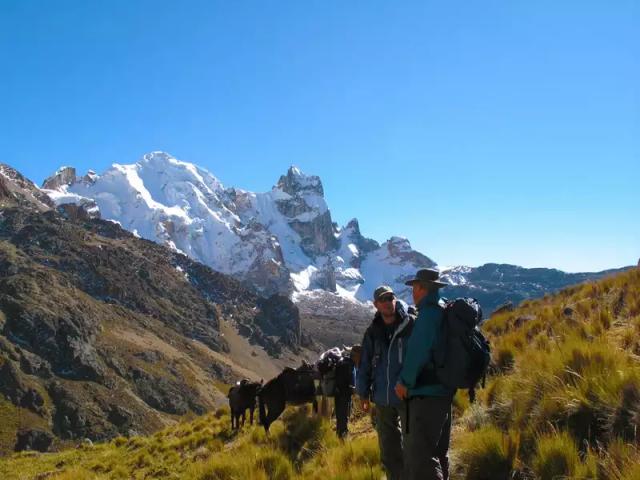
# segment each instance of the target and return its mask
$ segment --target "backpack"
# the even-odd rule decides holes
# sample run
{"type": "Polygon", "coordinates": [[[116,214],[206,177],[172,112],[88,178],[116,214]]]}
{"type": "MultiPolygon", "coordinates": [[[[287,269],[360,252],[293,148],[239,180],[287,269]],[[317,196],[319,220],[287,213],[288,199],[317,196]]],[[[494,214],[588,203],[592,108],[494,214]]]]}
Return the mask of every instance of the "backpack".
{"type": "Polygon", "coordinates": [[[475,400],[475,389],[481,380],[483,385],[491,358],[491,350],[489,342],[480,331],[479,326],[482,322],[482,310],[477,300],[470,298],[459,298],[451,301],[445,301],[444,314],[439,338],[433,349],[432,363],[423,369],[419,377],[418,382],[423,384],[440,383],[452,389],[468,389],[471,403],[475,400]]]}

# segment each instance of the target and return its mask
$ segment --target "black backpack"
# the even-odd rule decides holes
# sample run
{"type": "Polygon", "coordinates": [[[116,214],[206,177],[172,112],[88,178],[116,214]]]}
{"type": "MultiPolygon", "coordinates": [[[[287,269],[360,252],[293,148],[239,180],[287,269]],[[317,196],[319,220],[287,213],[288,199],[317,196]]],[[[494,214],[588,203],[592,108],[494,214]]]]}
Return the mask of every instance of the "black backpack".
{"type": "Polygon", "coordinates": [[[491,351],[490,344],[479,329],[482,319],[482,310],[477,300],[470,298],[460,298],[450,301],[445,301],[444,314],[439,338],[433,350],[432,363],[425,368],[419,377],[418,383],[425,384],[440,383],[452,389],[468,389],[471,403],[475,400],[475,389],[481,380],[483,385],[491,358],[491,351]]]}

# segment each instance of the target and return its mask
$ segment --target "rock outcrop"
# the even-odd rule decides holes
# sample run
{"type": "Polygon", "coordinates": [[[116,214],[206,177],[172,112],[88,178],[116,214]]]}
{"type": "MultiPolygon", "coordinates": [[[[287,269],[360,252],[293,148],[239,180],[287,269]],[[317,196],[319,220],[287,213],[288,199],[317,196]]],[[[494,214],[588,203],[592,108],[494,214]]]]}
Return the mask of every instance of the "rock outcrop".
{"type": "Polygon", "coordinates": [[[46,431],[35,429],[31,429],[26,431],[18,432],[17,436],[17,440],[14,448],[16,452],[27,451],[47,452],[49,449],[54,439],[53,435],[46,431]]]}
{"type": "Polygon", "coordinates": [[[73,184],[77,182],[76,172],[76,168],[66,166],[61,168],[53,175],[47,178],[43,183],[43,189],[57,190],[64,186],[68,186],[73,184]]]}
{"type": "Polygon", "coordinates": [[[287,219],[292,229],[300,235],[300,245],[305,254],[312,258],[329,253],[337,247],[337,242],[331,216],[324,200],[324,191],[320,178],[316,176],[306,176],[297,167],[290,167],[285,175],[280,177],[276,187],[289,196],[276,201],[278,209],[287,219]]]}

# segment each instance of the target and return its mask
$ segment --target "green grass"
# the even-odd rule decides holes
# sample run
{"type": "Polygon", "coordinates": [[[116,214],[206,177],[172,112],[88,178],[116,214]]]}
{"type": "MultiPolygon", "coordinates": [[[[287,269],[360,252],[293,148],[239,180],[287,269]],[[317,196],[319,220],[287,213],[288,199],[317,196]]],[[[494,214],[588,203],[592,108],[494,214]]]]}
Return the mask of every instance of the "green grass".
{"type": "Polygon", "coordinates": [[[307,478],[339,478],[350,479],[381,478],[376,440],[367,424],[368,418],[357,420],[366,432],[352,442],[339,442],[331,425],[327,420],[312,416],[304,409],[290,409],[272,427],[268,436],[260,426],[249,427],[237,434],[231,431],[228,409],[222,408],[217,411],[191,421],[184,421],[150,436],[118,437],[108,442],[45,454],[24,452],[0,460],[0,471],[4,474],[3,479],[31,479],[43,474],[49,479],[192,479],[196,480],[217,479],[264,479],[285,480],[307,478]]]}
{"type": "Polygon", "coordinates": [[[484,327],[494,348],[493,372],[486,389],[480,391],[478,406],[462,409],[452,445],[457,459],[456,470],[461,479],[483,478],[481,472],[491,465],[508,466],[507,476],[499,475],[494,478],[506,478],[513,475],[533,475],[537,478],[572,478],[617,479],[638,478],[639,469],[633,465],[639,461],[638,449],[640,416],[640,271],[634,270],[593,283],[576,286],[536,301],[528,301],[513,311],[493,316],[484,327]]]}

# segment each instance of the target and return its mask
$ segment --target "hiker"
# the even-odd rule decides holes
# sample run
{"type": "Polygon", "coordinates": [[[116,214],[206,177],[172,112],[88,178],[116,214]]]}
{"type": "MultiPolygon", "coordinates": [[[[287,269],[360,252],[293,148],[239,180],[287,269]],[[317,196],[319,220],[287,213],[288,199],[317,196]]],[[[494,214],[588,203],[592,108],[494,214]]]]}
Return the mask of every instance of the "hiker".
{"type": "Polygon", "coordinates": [[[342,359],[335,367],[336,373],[336,387],[334,399],[336,420],[336,430],[339,438],[344,438],[348,432],[348,421],[351,411],[352,396],[355,386],[355,372],[354,363],[350,355],[344,351],[342,359]]]}
{"type": "Polygon", "coordinates": [[[355,367],[351,355],[352,350],[346,347],[342,349],[335,347],[321,354],[316,364],[320,376],[323,398],[334,397],[334,411],[336,418],[336,431],[339,438],[344,438],[348,432],[348,421],[351,411],[351,399],[353,391],[355,387],[355,367]]]}
{"type": "Polygon", "coordinates": [[[442,385],[429,368],[433,348],[437,341],[443,318],[443,309],[439,302],[439,289],[447,285],[439,280],[439,272],[431,269],[421,269],[405,284],[412,287],[413,298],[418,311],[418,315],[407,346],[406,356],[395,390],[398,398],[406,401],[405,407],[406,419],[404,442],[405,479],[410,480],[416,479],[427,480],[447,480],[449,476],[448,450],[450,441],[452,401],[456,390],[442,385]]]}
{"type": "Polygon", "coordinates": [[[372,322],[365,332],[362,342],[360,361],[356,382],[356,390],[361,400],[363,410],[370,411],[370,400],[376,405],[376,426],[382,463],[387,475],[387,480],[398,480],[402,478],[404,466],[402,432],[400,424],[402,403],[395,393],[394,389],[402,366],[407,340],[413,326],[414,317],[404,303],[396,299],[394,292],[389,286],[379,286],[374,292],[373,296],[376,313],[372,322]]]}

